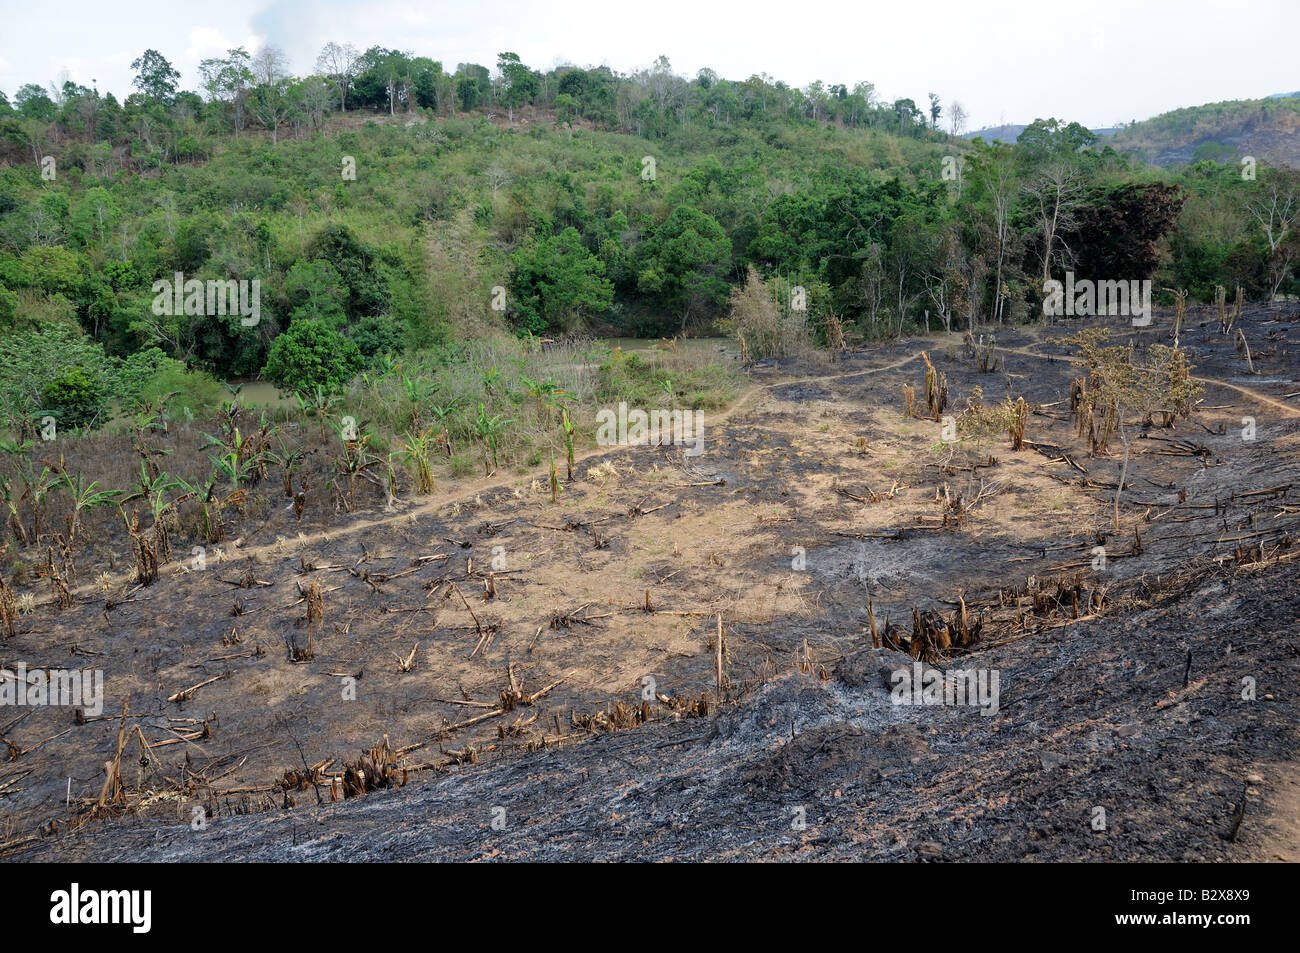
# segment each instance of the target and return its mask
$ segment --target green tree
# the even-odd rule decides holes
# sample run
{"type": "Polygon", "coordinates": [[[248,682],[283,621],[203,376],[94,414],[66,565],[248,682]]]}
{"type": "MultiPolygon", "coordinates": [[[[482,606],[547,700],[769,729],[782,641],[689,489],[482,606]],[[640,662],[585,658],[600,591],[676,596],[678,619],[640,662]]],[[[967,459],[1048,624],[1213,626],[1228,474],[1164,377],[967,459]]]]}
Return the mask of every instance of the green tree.
{"type": "Polygon", "coordinates": [[[117,375],[102,346],[86,337],[79,329],[65,325],[57,325],[0,338],[0,399],[12,426],[22,437],[34,434],[34,417],[41,412],[52,413],[59,428],[95,423],[117,384],[117,375]]]}
{"type": "Polygon", "coordinates": [[[437,85],[442,73],[441,64],[426,57],[418,57],[411,61],[412,84],[411,92],[416,106],[427,109],[436,110],[438,105],[437,85]]]}
{"type": "Polygon", "coordinates": [[[520,61],[520,57],[512,52],[504,52],[499,54],[497,65],[502,77],[502,98],[508,109],[509,120],[513,122],[513,108],[532,101],[539,91],[540,83],[538,76],[520,61]]]}
{"type": "Polygon", "coordinates": [[[729,286],[725,278],[731,263],[731,245],[721,225],[708,214],[687,206],[678,206],[654,232],[646,243],[637,285],[641,291],[658,296],[665,305],[681,314],[683,331],[692,316],[718,307],[727,300],[729,286]]]}
{"type": "Polygon", "coordinates": [[[226,58],[209,58],[201,61],[199,68],[203,88],[207,93],[211,101],[229,109],[234,133],[238,134],[243,128],[247,98],[254,81],[250,55],[241,47],[229,50],[226,58]]]}
{"type": "Polygon", "coordinates": [[[15,98],[18,113],[24,118],[53,122],[57,115],[57,106],[41,86],[34,84],[25,84],[16,91],[15,98]]]}
{"type": "Polygon", "coordinates": [[[130,64],[130,69],[137,71],[133,84],[137,90],[149,99],[164,105],[170,105],[174,100],[180,75],[162,55],[153,49],[149,49],[130,64]]]}
{"type": "Polygon", "coordinates": [[[343,305],[347,301],[348,289],[338,271],[327,259],[304,260],[300,258],[289,270],[284,279],[283,293],[286,307],[291,322],[302,320],[318,320],[336,330],[341,330],[347,321],[343,305]]]}
{"type": "Polygon", "coordinates": [[[477,103],[479,92],[479,86],[473,78],[466,76],[457,80],[456,87],[456,95],[462,111],[467,113],[474,108],[477,103]]]}
{"type": "Polygon", "coordinates": [[[606,310],[612,301],[613,285],[604,278],[605,265],[584,247],[577,229],[569,226],[557,236],[549,236],[526,246],[512,256],[514,297],[525,328],[535,334],[549,329],[570,330],[583,316],[606,310]]]}
{"type": "Polygon", "coordinates": [[[103,377],[92,377],[83,367],[73,366],[48,382],[42,389],[42,411],[53,416],[59,426],[67,428],[92,426],[100,423],[110,393],[103,377]]]}
{"type": "Polygon", "coordinates": [[[326,394],[342,394],[354,376],[362,370],[365,362],[355,343],[320,321],[302,320],[294,323],[273,341],[263,372],[268,379],[283,391],[309,395],[319,388],[326,394]]]}

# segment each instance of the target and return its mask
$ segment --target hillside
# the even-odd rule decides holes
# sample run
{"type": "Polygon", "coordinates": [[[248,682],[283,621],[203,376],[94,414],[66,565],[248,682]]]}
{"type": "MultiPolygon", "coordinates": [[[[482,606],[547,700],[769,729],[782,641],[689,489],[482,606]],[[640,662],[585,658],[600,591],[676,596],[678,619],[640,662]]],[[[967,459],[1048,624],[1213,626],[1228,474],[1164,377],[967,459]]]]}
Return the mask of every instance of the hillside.
{"type": "MultiPolygon", "coordinates": [[[[64,605],[45,595],[16,621],[5,651],[34,665],[92,664],[104,671],[103,710],[34,709],[3,727],[11,758],[0,770],[10,835],[0,852],[34,860],[545,859],[1294,860],[1296,613],[1300,529],[1296,318],[1290,310],[1249,308],[1240,326],[1256,347],[1254,375],[1207,309],[1190,314],[1182,333],[1206,406],[1168,424],[1133,417],[1132,453],[1095,448],[1063,409],[1075,375],[1067,327],[1000,335],[989,360],[955,334],[749,367],[742,397],[708,418],[703,457],[674,446],[613,446],[584,451],[556,499],[541,469],[446,482],[427,495],[403,477],[394,500],[363,484],[355,514],[312,505],[301,522],[283,507],[277,480],[252,487],[271,502],[250,519],[231,514],[232,537],[201,567],[185,556],[144,586],[125,573],[78,587],[64,605]],[[896,686],[916,664],[998,678],[979,701],[898,700],[896,686]],[[961,440],[945,445],[940,422],[899,398],[937,370],[964,411],[961,440]],[[964,429],[980,392],[990,409],[1021,395],[1031,408],[1020,450],[1005,431],[982,437],[964,429]],[[1258,440],[1240,439],[1242,415],[1259,417],[1258,440]],[[104,761],[120,764],[120,789],[103,785],[104,761]]],[[[1168,339],[1172,314],[1131,335],[1143,351],[1168,339]]],[[[289,423],[285,429],[315,445],[315,427],[289,423]]],[[[178,554],[191,551],[184,525],[173,533],[178,554]]],[[[187,425],[166,439],[182,453],[187,425]]]]}
{"type": "Polygon", "coordinates": [[[1271,164],[1300,168],[1300,98],[1293,94],[1283,94],[1262,99],[1229,101],[1179,109],[1127,126],[1116,133],[1112,141],[1116,149],[1161,167],[1190,164],[1203,158],[1234,164],[1242,157],[1249,156],[1271,164]]]}
{"type": "Polygon", "coordinates": [[[1258,859],[1293,849],[1274,829],[1292,780],[1295,587],[1276,600],[1300,554],[1300,339],[1296,173],[1264,162],[1250,181],[1229,164],[1146,167],[1076,123],[1036,119],[1011,144],[965,141],[942,133],[943,102],[879,101],[871,83],[791,86],[769,77],[676,76],[666,57],[631,75],[561,64],[542,71],[503,51],[495,69],[383,49],[324,49],[317,72],[295,77],[272,48],[205,61],[198,93],[153,49],[133,61],[137,91],[122,102],[70,82],[50,94],[31,82],[0,107],[0,690],[27,710],[0,716],[0,856],[275,856],[285,825],[336,821],[356,856],[479,857],[489,812],[536,835],[485,852],[587,856],[734,858],[752,851],[830,856],[1258,859]],[[991,697],[887,699],[882,681],[918,664],[1005,679],[991,697]],[[391,813],[409,798],[442,810],[404,834],[391,813]],[[61,691],[97,674],[101,691],[89,700],[61,691]],[[1059,280],[1071,287],[1067,312],[1048,308],[1059,280]],[[792,810],[815,832],[791,839],[792,810]]]}

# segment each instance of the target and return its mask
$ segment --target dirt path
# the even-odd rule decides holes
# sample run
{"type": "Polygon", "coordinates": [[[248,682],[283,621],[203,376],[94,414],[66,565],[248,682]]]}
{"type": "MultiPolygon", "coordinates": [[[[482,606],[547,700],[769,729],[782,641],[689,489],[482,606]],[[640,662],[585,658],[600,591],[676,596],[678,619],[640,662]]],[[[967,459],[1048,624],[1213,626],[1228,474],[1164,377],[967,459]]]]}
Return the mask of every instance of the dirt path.
{"type": "MultiPolygon", "coordinates": [[[[1287,416],[1300,418],[1300,409],[1294,408],[1249,388],[1212,378],[1192,375],[1192,379],[1204,384],[1233,390],[1261,404],[1279,410],[1287,416]]],[[[1044,354],[1027,348],[998,347],[999,351],[1040,359],[1068,363],[1074,363],[1074,358],[1068,356],[1044,354]]]]}

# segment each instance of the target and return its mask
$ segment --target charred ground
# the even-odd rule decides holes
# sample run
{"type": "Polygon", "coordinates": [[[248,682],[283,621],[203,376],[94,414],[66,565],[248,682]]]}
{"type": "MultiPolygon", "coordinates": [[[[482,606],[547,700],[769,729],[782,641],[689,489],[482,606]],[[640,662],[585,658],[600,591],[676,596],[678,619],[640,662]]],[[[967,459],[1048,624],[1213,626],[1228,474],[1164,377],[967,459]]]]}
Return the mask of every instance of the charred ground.
{"type": "MultiPolygon", "coordinates": [[[[1296,314],[1256,308],[1242,318],[1256,374],[1209,315],[1193,314],[1182,340],[1206,391],[1195,415],[1171,428],[1139,426],[1116,533],[1110,513],[1120,454],[1091,455],[1068,411],[1073,367],[1062,329],[997,332],[997,370],[984,372],[962,338],[904,341],[822,362],[764,364],[727,415],[706,421],[705,454],[690,458],[674,447],[617,448],[583,457],[555,504],[542,475],[489,478],[423,498],[400,492],[394,509],[341,515],[305,530],[277,503],[201,571],[169,566],[152,586],[82,587],[69,609],[43,599],[2,645],[6,663],[104,669],[105,717],[79,725],[65,709],[40,709],[1,725],[12,755],[0,774],[9,853],[31,859],[472,859],[476,858],[1295,859],[1295,702],[1300,606],[1295,577],[1300,465],[1296,314]],[[988,402],[1023,396],[1031,408],[1023,449],[942,445],[938,420],[903,416],[903,384],[922,390],[926,357],[947,380],[954,411],[978,384],[988,402]],[[892,705],[885,676],[919,657],[939,666],[999,670],[1000,711],[892,705]],[[311,659],[292,661],[290,645],[305,645],[313,584],[322,605],[311,659]],[[106,761],[121,763],[122,791],[100,808],[106,761]],[[124,698],[137,738],[119,746],[124,698]],[[1243,416],[1255,419],[1254,440],[1243,440],[1243,416]]],[[[1116,336],[1146,344],[1169,335],[1162,322],[1116,336]]]]}

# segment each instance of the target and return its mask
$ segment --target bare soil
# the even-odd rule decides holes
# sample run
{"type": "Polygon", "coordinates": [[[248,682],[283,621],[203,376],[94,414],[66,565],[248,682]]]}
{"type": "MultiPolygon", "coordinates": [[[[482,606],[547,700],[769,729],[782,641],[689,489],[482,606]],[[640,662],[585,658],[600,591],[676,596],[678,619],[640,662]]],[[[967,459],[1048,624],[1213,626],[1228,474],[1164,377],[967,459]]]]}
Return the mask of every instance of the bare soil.
{"type": "MultiPolygon", "coordinates": [[[[675,447],[610,448],[583,458],[554,505],[543,475],[485,478],[354,514],[318,514],[305,532],[279,504],[249,518],[243,534],[201,572],[173,563],[153,586],[83,586],[62,612],[45,598],[0,647],[4,665],[90,666],[105,671],[105,718],[78,725],[67,709],[43,708],[0,718],[12,759],[0,767],[5,852],[20,859],[932,859],[1269,860],[1298,856],[1295,677],[1300,656],[1300,588],[1296,584],[1300,478],[1300,314],[1255,308],[1241,322],[1256,362],[1253,376],[1209,315],[1194,315],[1182,337],[1207,391],[1195,417],[1170,429],[1139,426],[1115,534],[1110,511],[1121,455],[1090,456],[1068,414],[1071,367],[1062,329],[1000,329],[998,371],[981,374],[957,334],[846,353],[830,366],[781,360],[751,368],[752,386],[725,415],[706,420],[705,453],[691,458],[675,447]],[[1005,438],[950,454],[939,446],[940,422],[903,417],[902,384],[924,391],[922,350],[948,379],[952,414],[977,384],[988,403],[1022,395],[1033,406],[1023,451],[1012,452],[1005,438]],[[894,705],[887,678],[916,655],[936,666],[998,670],[1000,709],[894,705]],[[124,804],[97,807],[126,699],[150,749],[128,742],[123,758],[124,804]],[[387,738],[392,787],[350,797],[344,767],[387,738]],[[917,636],[913,612],[953,620],[964,605],[979,640],[938,649],[917,636]],[[323,625],[310,660],[292,661],[289,644],[306,645],[304,589],[322,590],[323,625]],[[957,520],[944,502],[960,493],[969,509],[957,520]],[[221,675],[179,703],[168,697],[221,675]],[[1255,418],[1255,440],[1242,439],[1243,417],[1255,418]],[[719,688],[718,618],[725,630],[719,688]]],[[[1152,328],[1121,332],[1143,344],[1168,335],[1167,317],[1152,328]]]]}

